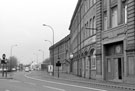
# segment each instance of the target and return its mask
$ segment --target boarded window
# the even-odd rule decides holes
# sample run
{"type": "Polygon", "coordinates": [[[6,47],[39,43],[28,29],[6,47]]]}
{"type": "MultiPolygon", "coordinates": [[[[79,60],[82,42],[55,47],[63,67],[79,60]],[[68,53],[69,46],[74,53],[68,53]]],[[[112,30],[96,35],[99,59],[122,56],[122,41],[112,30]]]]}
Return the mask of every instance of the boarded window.
{"type": "Polygon", "coordinates": [[[91,57],[91,69],[96,69],[96,54],[95,56],[96,51],[94,50],[91,57]]]}
{"type": "Polygon", "coordinates": [[[100,60],[97,60],[97,74],[101,74],[101,65],[100,62],[101,64],[100,60]]]}
{"type": "Polygon", "coordinates": [[[134,64],[135,58],[133,57],[128,57],[128,75],[134,75],[135,73],[135,68],[134,64]]]}

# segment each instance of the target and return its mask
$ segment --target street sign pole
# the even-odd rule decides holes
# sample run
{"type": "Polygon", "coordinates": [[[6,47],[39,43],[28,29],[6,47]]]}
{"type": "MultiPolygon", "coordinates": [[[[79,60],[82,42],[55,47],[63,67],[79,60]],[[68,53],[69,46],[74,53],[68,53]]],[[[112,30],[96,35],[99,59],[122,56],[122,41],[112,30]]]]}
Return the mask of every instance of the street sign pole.
{"type": "Polygon", "coordinates": [[[5,59],[5,61],[6,65],[5,63],[6,68],[5,66],[6,70],[6,75],[5,75],[7,79],[7,70],[8,72],[7,67],[7,59],[5,59]]]}
{"type": "MultiPolygon", "coordinates": [[[[6,67],[4,67],[6,64],[6,54],[3,54],[2,57],[4,59],[1,60],[2,68],[2,77],[4,77],[4,68],[6,67]]],[[[7,74],[6,72],[6,76],[7,78],[7,74]]],[[[6,68],[5,72],[7,70],[6,68]]]]}
{"type": "Polygon", "coordinates": [[[58,79],[59,77],[59,65],[58,67],[58,79]]]}
{"type": "Polygon", "coordinates": [[[57,61],[56,65],[58,68],[58,79],[59,77],[59,68],[61,65],[60,61],[57,61]]]}
{"type": "Polygon", "coordinates": [[[4,77],[4,64],[2,64],[2,77],[4,77]]]}

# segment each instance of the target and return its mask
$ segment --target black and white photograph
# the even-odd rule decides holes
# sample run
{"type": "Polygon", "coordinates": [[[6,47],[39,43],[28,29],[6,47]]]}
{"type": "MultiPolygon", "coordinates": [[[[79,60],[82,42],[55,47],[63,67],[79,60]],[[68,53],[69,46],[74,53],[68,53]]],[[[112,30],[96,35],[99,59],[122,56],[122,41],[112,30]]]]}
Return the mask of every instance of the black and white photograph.
{"type": "Polygon", "coordinates": [[[135,91],[135,0],[0,0],[0,91],[135,91]]]}

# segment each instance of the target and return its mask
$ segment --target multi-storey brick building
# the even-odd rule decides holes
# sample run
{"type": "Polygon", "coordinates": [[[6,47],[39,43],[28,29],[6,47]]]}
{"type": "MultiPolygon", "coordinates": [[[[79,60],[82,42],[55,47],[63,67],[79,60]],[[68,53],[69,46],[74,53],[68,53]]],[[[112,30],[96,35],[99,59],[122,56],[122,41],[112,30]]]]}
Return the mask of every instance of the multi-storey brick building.
{"type": "Polygon", "coordinates": [[[73,57],[72,67],[74,69],[72,70],[75,75],[76,73],[76,75],[88,78],[96,79],[97,78],[101,78],[101,70],[102,66],[101,57],[101,32],[100,34],[101,26],[101,4],[100,0],[96,1],[97,0],[78,0],[78,2],[72,18],[71,23],[69,28],[71,31],[71,36],[72,52],[74,56],[73,57]]]}
{"type": "Polygon", "coordinates": [[[135,1],[133,0],[78,0],[78,2],[72,18],[71,21],[70,27],[69,27],[71,35],[71,47],[73,55],[72,66],[72,72],[76,75],[88,78],[97,79],[101,79],[109,81],[132,82],[130,81],[135,82],[134,80],[135,74],[135,1]]]}
{"type": "Polygon", "coordinates": [[[102,75],[105,80],[112,81],[130,82],[133,81],[135,74],[135,1],[133,0],[104,0],[102,6],[102,12],[103,18],[102,23],[103,21],[102,34],[102,66],[103,64],[102,70],[103,74],[102,75]]]}
{"type": "Polygon", "coordinates": [[[49,48],[50,52],[50,57],[52,61],[51,60],[51,64],[54,64],[54,70],[57,70],[56,66],[56,62],[59,61],[63,64],[62,65],[60,69],[61,71],[69,73],[70,71],[70,58],[69,57],[70,53],[69,55],[70,51],[70,35],[67,35],[67,36],[55,44],[53,45],[55,46],[52,46],[49,48]],[[54,62],[53,59],[53,47],[54,49],[54,62]]]}

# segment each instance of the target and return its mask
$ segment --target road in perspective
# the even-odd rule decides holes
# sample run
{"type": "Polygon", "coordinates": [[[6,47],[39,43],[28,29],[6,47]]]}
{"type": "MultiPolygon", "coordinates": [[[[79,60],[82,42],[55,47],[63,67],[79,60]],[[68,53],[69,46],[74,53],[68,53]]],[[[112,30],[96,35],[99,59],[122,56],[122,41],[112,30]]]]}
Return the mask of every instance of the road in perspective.
{"type": "Polygon", "coordinates": [[[135,0],[0,0],[0,91],[135,91],[135,0]]]}
{"type": "MultiPolygon", "coordinates": [[[[24,72],[18,72],[12,73],[12,77],[11,79],[9,73],[7,78],[1,78],[0,81],[0,91],[127,91],[129,90],[127,90],[115,88],[108,87],[95,85],[83,83],[83,82],[80,83],[79,81],[77,82],[71,80],[67,80],[61,79],[61,77],[59,78],[50,76],[47,72],[43,71],[38,71],[26,72],[22,71],[24,72]],[[45,75],[40,75],[43,74],[45,75]]],[[[130,89],[129,91],[132,91],[130,89]]]]}

